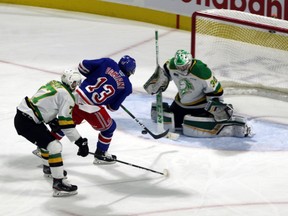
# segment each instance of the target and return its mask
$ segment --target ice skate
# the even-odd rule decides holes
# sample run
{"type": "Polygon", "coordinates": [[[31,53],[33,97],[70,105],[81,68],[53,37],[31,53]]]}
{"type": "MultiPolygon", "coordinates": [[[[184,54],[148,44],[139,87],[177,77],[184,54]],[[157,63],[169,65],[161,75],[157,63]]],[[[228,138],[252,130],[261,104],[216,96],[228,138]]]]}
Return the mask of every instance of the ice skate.
{"type": "MultiPolygon", "coordinates": [[[[51,170],[49,166],[43,165],[43,172],[45,177],[52,178],[52,175],[51,170]]],[[[65,170],[64,169],[63,173],[65,180],[67,177],[67,171],[65,170]]]]}
{"type": "Polygon", "coordinates": [[[96,150],[94,157],[94,160],[93,164],[98,165],[113,164],[117,162],[115,160],[118,158],[114,155],[108,154],[107,152],[103,152],[99,150],[96,150]]]}
{"type": "Polygon", "coordinates": [[[75,185],[70,184],[64,179],[55,179],[54,177],[53,182],[53,197],[59,197],[75,195],[79,192],[77,192],[78,187],[75,185]]]}

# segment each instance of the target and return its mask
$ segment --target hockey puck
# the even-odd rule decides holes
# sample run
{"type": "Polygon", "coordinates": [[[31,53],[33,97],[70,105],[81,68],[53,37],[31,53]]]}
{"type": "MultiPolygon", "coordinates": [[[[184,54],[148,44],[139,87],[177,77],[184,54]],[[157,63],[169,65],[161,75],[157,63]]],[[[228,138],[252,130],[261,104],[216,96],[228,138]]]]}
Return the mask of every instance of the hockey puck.
{"type": "Polygon", "coordinates": [[[142,134],[147,134],[147,131],[146,130],[142,130],[142,134]]]}

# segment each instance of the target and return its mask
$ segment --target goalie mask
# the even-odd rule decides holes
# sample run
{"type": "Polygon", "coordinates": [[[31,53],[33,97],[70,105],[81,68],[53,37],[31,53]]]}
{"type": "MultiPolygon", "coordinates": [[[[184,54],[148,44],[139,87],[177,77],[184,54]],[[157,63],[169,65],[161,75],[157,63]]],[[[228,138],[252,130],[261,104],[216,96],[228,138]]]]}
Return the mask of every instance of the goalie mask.
{"type": "Polygon", "coordinates": [[[65,69],[61,77],[61,79],[62,83],[68,87],[72,92],[76,89],[76,87],[80,85],[81,81],[81,74],[77,70],[71,69],[65,69]]]}
{"type": "Polygon", "coordinates": [[[135,73],[136,66],[136,62],[134,58],[133,58],[128,55],[126,55],[122,57],[118,63],[120,69],[124,74],[125,72],[125,75],[129,77],[130,75],[135,73]]]}
{"type": "Polygon", "coordinates": [[[187,75],[187,69],[191,66],[192,62],[192,55],[188,52],[184,50],[178,50],[175,55],[174,57],[174,61],[175,67],[180,71],[178,72],[184,75],[187,75]],[[181,72],[185,72],[186,73],[181,73],[181,72]]]}

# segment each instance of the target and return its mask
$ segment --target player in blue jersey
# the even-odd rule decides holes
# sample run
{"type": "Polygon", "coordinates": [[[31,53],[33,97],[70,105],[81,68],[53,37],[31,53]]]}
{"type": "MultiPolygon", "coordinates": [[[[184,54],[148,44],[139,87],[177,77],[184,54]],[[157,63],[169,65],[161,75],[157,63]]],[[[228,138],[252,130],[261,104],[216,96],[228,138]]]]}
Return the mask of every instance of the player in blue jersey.
{"type": "Polygon", "coordinates": [[[117,111],[125,98],[132,93],[132,85],[128,77],[135,72],[136,66],[135,59],[127,55],[124,55],[117,64],[112,58],[103,58],[91,60],[83,60],[79,65],[78,69],[82,75],[86,77],[81,84],[76,90],[76,104],[73,110],[73,119],[76,124],[80,124],[84,119],[96,130],[101,132],[98,135],[98,140],[96,146],[95,158],[93,164],[110,164],[115,163],[116,156],[107,153],[111,142],[113,134],[116,128],[116,124],[107,111],[106,108],[111,111],[117,111]]]}

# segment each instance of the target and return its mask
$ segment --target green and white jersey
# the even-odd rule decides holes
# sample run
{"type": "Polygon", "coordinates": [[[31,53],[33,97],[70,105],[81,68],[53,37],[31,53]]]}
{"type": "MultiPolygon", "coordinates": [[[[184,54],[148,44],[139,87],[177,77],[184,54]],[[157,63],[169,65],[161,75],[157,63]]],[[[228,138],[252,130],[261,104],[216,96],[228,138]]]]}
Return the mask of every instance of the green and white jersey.
{"type": "Polygon", "coordinates": [[[70,141],[76,141],[80,136],[78,132],[75,128],[74,122],[72,118],[72,110],[75,104],[75,98],[70,89],[61,83],[61,82],[53,80],[45,85],[41,86],[38,90],[30,99],[26,97],[20,104],[17,108],[21,111],[31,116],[36,123],[45,122],[43,123],[48,123],[57,117],[60,126],[63,131],[70,141]]]}
{"type": "Polygon", "coordinates": [[[207,99],[216,97],[222,100],[223,90],[220,83],[217,80],[210,69],[201,60],[193,59],[192,63],[185,73],[178,71],[174,63],[174,57],[170,61],[166,62],[164,68],[166,67],[168,69],[171,81],[172,79],[177,87],[178,92],[175,98],[176,103],[180,106],[184,108],[202,108],[206,106],[207,99]]]}

